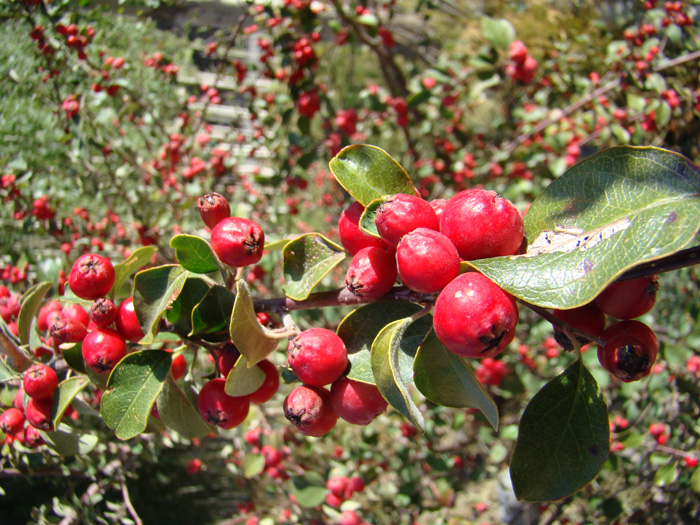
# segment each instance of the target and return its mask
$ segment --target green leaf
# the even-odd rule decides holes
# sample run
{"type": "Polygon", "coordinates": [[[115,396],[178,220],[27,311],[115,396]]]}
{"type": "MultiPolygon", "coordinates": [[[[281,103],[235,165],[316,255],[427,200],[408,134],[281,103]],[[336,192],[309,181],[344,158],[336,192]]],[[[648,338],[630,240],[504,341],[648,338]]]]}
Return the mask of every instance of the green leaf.
{"type": "Polygon", "coordinates": [[[279,339],[258,322],[253,303],[247,283],[243,280],[237,280],[237,292],[229,329],[230,339],[242,354],[247,358],[249,368],[264,359],[278,347],[279,339]]]}
{"type": "Polygon", "coordinates": [[[21,346],[29,344],[31,327],[32,323],[38,312],[42,302],[46,294],[54,285],[50,282],[43,282],[35,285],[28,289],[22,297],[20,301],[20,310],[18,318],[18,334],[21,346]]]}
{"type": "Polygon", "coordinates": [[[498,430],[499,418],[498,410],[494,401],[476,378],[466,359],[453,353],[443,346],[432,330],[426,337],[418,351],[414,362],[415,380],[416,387],[429,400],[439,405],[456,408],[476,408],[482,411],[494,430],[498,430]]]}
{"type": "Polygon", "coordinates": [[[617,147],[598,154],[579,163],[545,189],[533,203],[525,218],[525,233],[531,245],[526,255],[477,260],[469,263],[512,294],[530,303],[550,308],[572,308],[588,303],[623,272],[641,263],[655,260],[679,251],[691,242],[700,227],[700,170],[680,154],[656,148],[617,147]]]}
{"type": "Polygon", "coordinates": [[[690,480],[692,490],[697,493],[700,493],[700,469],[696,468],[693,473],[690,480]]]}
{"type": "Polygon", "coordinates": [[[61,424],[56,430],[47,432],[43,431],[38,431],[48,446],[60,455],[66,456],[71,455],[77,455],[86,456],[92,451],[99,441],[97,435],[87,434],[81,434],[67,425],[61,424]]]}
{"type": "Polygon", "coordinates": [[[416,195],[416,191],[408,174],[388,153],[378,147],[367,145],[353,145],[343,148],[329,163],[330,169],[338,182],[347,192],[365,207],[373,200],[386,195],[393,195],[397,193],[416,195]]]}
{"type": "Polygon", "coordinates": [[[134,251],[127,260],[121,263],[114,265],[115,275],[115,281],[111,293],[112,296],[118,292],[124,282],[132,275],[144,266],[150,263],[152,256],[157,252],[157,248],[150,246],[144,246],[134,251]]]}
{"type": "Polygon", "coordinates": [[[65,412],[72,402],[75,396],[90,383],[87,378],[80,376],[76,376],[67,379],[61,382],[54,393],[54,403],[52,409],[54,428],[58,428],[60,422],[65,412]]]}
{"type": "Polygon", "coordinates": [[[246,479],[251,479],[256,477],[262,473],[264,469],[265,465],[265,457],[261,454],[247,454],[243,460],[243,474],[246,479]]]}
{"type": "Polygon", "coordinates": [[[483,17],[481,20],[481,26],[484,37],[495,47],[501,50],[507,50],[512,42],[515,40],[515,31],[510,22],[504,19],[495,19],[487,17],[483,17]]]}
{"type": "Polygon", "coordinates": [[[597,383],[581,361],[578,360],[544,386],[529,402],[521,419],[518,438],[511,462],[510,472],[515,494],[519,500],[534,501],[551,501],[570,496],[592,481],[597,476],[609,453],[609,426],[607,408],[597,383]]]}
{"type": "Polygon", "coordinates": [[[5,362],[4,360],[0,359],[0,383],[2,383],[14,379],[21,377],[17,372],[13,371],[5,362]]]}
{"type": "Polygon", "coordinates": [[[130,354],[123,358],[111,372],[107,386],[107,391],[103,394],[101,402],[101,413],[106,425],[115,430],[117,438],[126,440],[136,436],[145,430],[153,405],[162,389],[170,370],[171,362],[171,353],[159,350],[148,350],[130,354]]]}
{"type": "Polygon", "coordinates": [[[286,239],[281,239],[267,243],[266,243],[264,247],[264,251],[273,251],[282,250],[287,244],[294,239],[288,239],[284,238],[286,239]]]}
{"type": "Polygon", "coordinates": [[[265,380],[265,373],[260,367],[256,365],[249,367],[245,356],[241,354],[234,367],[228,374],[225,385],[225,392],[230,396],[236,397],[245,396],[253,393],[262,385],[265,380]]]}
{"type": "Polygon", "coordinates": [[[376,237],[380,237],[376,223],[376,217],[378,208],[385,202],[388,197],[383,197],[374,200],[368,204],[362,214],[358,225],[361,231],[369,235],[376,237]]]}
{"type": "Polygon", "coordinates": [[[413,401],[409,392],[401,377],[399,370],[399,356],[402,337],[413,321],[410,317],[392,322],[383,328],[372,345],[371,356],[372,371],[378,388],[385,399],[397,410],[404,415],[417,427],[425,431],[425,422],[423,416],[413,401]]]}
{"type": "Polygon", "coordinates": [[[235,300],[235,295],[223,286],[215,285],[210,288],[205,295],[192,311],[192,327],[189,335],[194,338],[200,338],[213,341],[209,334],[221,334],[220,337],[214,337],[213,342],[229,341],[228,329],[235,300]]]}
{"type": "Polygon", "coordinates": [[[134,289],[133,298],[135,311],[141,327],[145,335],[140,344],[149,344],[153,342],[158,329],[160,319],[170,305],[179,295],[189,275],[189,271],[178,265],[166,265],[149,269],[137,273],[134,280],[134,289]]]}
{"type": "Polygon", "coordinates": [[[172,375],[168,375],[161,391],[156,400],[156,404],[159,416],[164,424],[169,428],[177,432],[181,435],[189,439],[200,438],[212,432],[212,428],[202,419],[197,409],[192,403],[188,397],[172,378],[172,375]]]}
{"type": "Polygon", "coordinates": [[[286,295],[295,300],[304,300],[309,296],[317,284],[338,264],[346,257],[346,253],[342,248],[318,233],[310,233],[301,236],[287,244],[283,250],[283,271],[286,283],[283,288],[286,295]]]}
{"type": "Polygon", "coordinates": [[[304,507],[315,507],[321,504],[326,498],[328,491],[325,486],[325,480],[316,472],[310,471],[301,476],[296,476],[292,477],[292,492],[298,504],[304,507]]]}
{"type": "Polygon", "coordinates": [[[188,235],[177,235],[172,238],[169,246],[175,250],[178,262],[186,269],[192,272],[202,274],[217,271],[219,268],[216,258],[209,244],[206,240],[196,236],[188,235]]]}
{"type": "Polygon", "coordinates": [[[654,480],[656,486],[668,486],[674,484],[678,476],[678,461],[671,461],[665,465],[661,466],[656,472],[654,480]]]}
{"type": "Polygon", "coordinates": [[[194,277],[189,277],[185,282],[179,295],[172,303],[170,307],[166,312],[166,319],[173,324],[176,332],[183,335],[191,334],[192,328],[192,313],[194,309],[206,295],[210,288],[208,284],[200,278],[194,277]]]}
{"type": "Polygon", "coordinates": [[[431,92],[427,90],[422,90],[419,92],[415,93],[408,98],[407,101],[408,106],[412,108],[416,107],[425,102],[429,100],[431,96],[431,92]]]}
{"type": "Polygon", "coordinates": [[[379,333],[386,325],[394,321],[408,317],[420,311],[421,307],[412,303],[380,301],[356,308],[342,320],[337,329],[337,334],[344,342],[348,351],[348,357],[351,364],[351,368],[347,376],[351,379],[372,384],[376,384],[371,365],[371,352],[372,344],[379,333]]]}
{"type": "Polygon", "coordinates": [[[70,368],[81,374],[86,374],[86,368],[82,354],[82,342],[69,345],[61,345],[61,355],[70,368]]]}
{"type": "Polygon", "coordinates": [[[655,118],[657,126],[661,128],[665,127],[670,121],[672,116],[672,110],[670,106],[667,101],[662,101],[657,109],[656,108],[655,118]]]}

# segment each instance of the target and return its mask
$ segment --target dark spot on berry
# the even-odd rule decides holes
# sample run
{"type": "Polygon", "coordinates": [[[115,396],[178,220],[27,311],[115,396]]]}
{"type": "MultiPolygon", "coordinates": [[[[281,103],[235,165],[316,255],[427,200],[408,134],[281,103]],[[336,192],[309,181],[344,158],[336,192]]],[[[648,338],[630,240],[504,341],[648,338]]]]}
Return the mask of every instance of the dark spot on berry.
{"type": "MultiPolygon", "coordinates": [[[[479,338],[480,342],[487,346],[480,352],[483,353],[498,347],[501,341],[506,334],[507,330],[503,330],[499,334],[491,336],[483,336],[479,338]]],[[[496,326],[492,326],[492,333],[496,332],[497,328],[496,326]]]]}
{"type": "Polygon", "coordinates": [[[625,373],[629,378],[633,378],[637,377],[641,374],[645,374],[651,365],[648,355],[639,356],[637,353],[638,347],[631,345],[621,346],[618,352],[617,368],[625,373]]]}

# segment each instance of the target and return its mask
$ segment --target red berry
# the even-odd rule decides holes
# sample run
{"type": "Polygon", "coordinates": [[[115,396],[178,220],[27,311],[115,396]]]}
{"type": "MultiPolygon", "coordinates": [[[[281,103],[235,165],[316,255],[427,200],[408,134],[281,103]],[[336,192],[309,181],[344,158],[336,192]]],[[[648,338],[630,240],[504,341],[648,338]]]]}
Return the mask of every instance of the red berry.
{"type": "Polygon", "coordinates": [[[649,427],[648,431],[652,436],[657,437],[665,433],[666,429],[665,425],[662,423],[652,423],[649,427]]]}
{"type": "Polygon", "coordinates": [[[42,333],[46,332],[47,329],[53,325],[56,320],[60,318],[60,313],[62,310],[62,304],[58,301],[51,301],[40,308],[37,319],[37,328],[42,333]]]}
{"type": "Polygon", "coordinates": [[[28,425],[24,430],[24,440],[26,445],[30,448],[36,448],[44,443],[43,439],[36,428],[32,425],[28,425]]]}
{"type": "Polygon", "coordinates": [[[215,254],[224,264],[234,267],[241,267],[257,263],[262,257],[265,239],[263,230],[258,224],[251,220],[238,217],[228,217],[220,221],[214,228],[211,235],[211,246],[215,254]]]}
{"type": "Polygon", "coordinates": [[[118,332],[109,328],[97,328],[87,334],[82,345],[82,354],[86,365],[90,367],[95,373],[106,373],[112,370],[116,365],[127,353],[126,342],[124,337],[118,332]]]}
{"type": "Polygon", "coordinates": [[[60,319],[55,322],[51,328],[50,334],[53,339],[55,345],[59,346],[64,343],[76,343],[82,341],[88,333],[86,326],[82,324],[63,319],[60,319]]]}
{"type": "Polygon", "coordinates": [[[108,298],[103,297],[95,300],[91,306],[91,319],[98,327],[104,327],[109,325],[116,321],[118,313],[118,309],[114,302],[108,298]]]}
{"type": "Polygon", "coordinates": [[[330,394],[326,388],[302,385],[295,388],[287,397],[284,402],[284,409],[285,417],[302,433],[310,436],[319,437],[330,431],[335,425],[337,421],[337,416],[330,401],[330,394]]]}
{"type": "Polygon", "coordinates": [[[459,274],[460,260],[456,249],[450,240],[444,235],[436,231],[425,228],[418,228],[403,237],[399,243],[396,254],[396,260],[399,276],[404,284],[413,291],[424,293],[433,293],[439,291],[450,282],[459,274]]]}
{"type": "Polygon", "coordinates": [[[440,231],[452,241],[462,259],[469,260],[511,255],[518,252],[523,241],[524,229],[522,216],[518,210],[510,201],[499,196],[496,192],[476,189],[469,189],[459,193],[450,199],[440,219],[440,231]]]}
{"type": "Polygon", "coordinates": [[[223,377],[227,377],[240,357],[240,353],[233,343],[229,342],[224,345],[218,352],[216,355],[217,368],[223,377]]]}
{"type": "Polygon", "coordinates": [[[225,393],[225,386],[226,380],[222,378],[214,378],[204,384],[197,398],[197,404],[198,410],[203,419],[209,423],[225,429],[231,429],[241,424],[247,418],[250,403],[247,397],[233,397],[225,393]]]}
{"type": "Polygon", "coordinates": [[[254,392],[248,396],[251,402],[257,404],[261,404],[270,400],[278,390],[279,384],[279,375],[276,366],[270,361],[266,359],[256,364],[262,369],[265,374],[265,379],[260,387],[254,392]]]}
{"type": "Polygon", "coordinates": [[[387,252],[384,248],[368,247],[360,250],[354,255],[347,272],[345,281],[347,287],[354,295],[369,300],[376,299],[386,294],[392,289],[397,277],[396,261],[393,252],[387,252]]]}
{"type": "Polygon", "coordinates": [[[351,510],[342,511],[338,520],[338,525],[360,525],[361,521],[359,517],[355,511],[351,510]]]}
{"type": "Polygon", "coordinates": [[[261,448],[261,453],[265,459],[265,468],[269,468],[276,467],[284,459],[284,455],[281,451],[270,445],[266,445],[261,448]]]}
{"type": "Polygon", "coordinates": [[[83,307],[78,304],[71,304],[63,308],[61,315],[62,319],[76,323],[81,324],[86,327],[88,326],[90,319],[88,314],[83,307]]]}
{"type": "Polygon", "coordinates": [[[511,43],[509,49],[509,58],[518,64],[523,64],[528,56],[528,51],[525,45],[522,41],[516,40],[511,43]]]}
{"type": "Polygon", "coordinates": [[[52,408],[53,404],[53,399],[51,396],[50,398],[37,400],[31,398],[27,403],[25,410],[25,416],[28,423],[37,429],[47,431],[53,430],[52,408]]]}
{"type": "Polygon", "coordinates": [[[648,276],[626,281],[615,282],[606,287],[594,300],[595,304],[606,314],[618,319],[634,319],[650,311],[655,304],[658,288],[658,280],[656,276],[648,276]]]}
{"type": "Polygon", "coordinates": [[[338,497],[342,498],[346,491],[349,482],[349,478],[341,475],[337,475],[329,478],[326,483],[326,488],[333,494],[338,497]]]}
{"type": "Polygon", "coordinates": [[[230,207],[228,202],[225,197],[217,193],[210,193],[198,199],[197,204],[202,220],[208,227],[212,229],[223,219],[230,217],[230,207]]]}
{"type": "Polygon", "coordinates": [[[46,399],[52,397],[59,383],[58,377],[54,369],[48,366],[40,364],[37,364],[30,367],[25,373],[23,379],[23,388],[25,393],[31,398],[37,400],[46,399]]]}
{"type": "Polygon", "coordinates": [[[431,205],[423,199],[414,195],[402,194],[396,194],[385,201],[377,210],[375,221],[380,236],[391,246],[396,246],[404,235],[420,227],[440,231],[440,221],[431,205]]]}
{"type": "Polygon", "coordinates": [[[435,333],[444,346],[457,355],[476,358],[494,357],[504,349],[513,339],[518,319],[518,310],[516,302],[511,295],[504,291],[481,273],[471,272],[460,275],[442,290],[435,304],[433,322],[435,333]]]}
{"type": "Polygon", "coordinates": [[[352,380],[346,377],[342,377],[333,382],[331,389],[331,401],[334,409],[338,416],[350,423],[358,425],[367,425],[386,409],[388,404],[375,385],[352,380]]]}
{"type": "Polygon", "coordinates": [[[359,229],[359,221],[364,210],[364,207],[359,202],[355,202],[341,213],[338,223],[338,231],[341,243],[350,254],[354,255],[361,249],[372,246],[377,247],[387,247],[386,243],[381,239],[368,234],[359,229]]]}
{"type": "Polygon", "coordinates": [[[133,303],[133,297],[129,297],[120,304],[116,320],[117,329],[124,337],[128,341],[136,343],[144,337],[144,333],[140,325],[136,315],[133,303]]]}
{"type": "Polygon", "coordinates": [[[307,385],[316,386],[322,386],[330,384],[344,373],[348,365],[347,350],[342,339],[330,330],[322,328],[311,328],[298,335],[289,343],[287,355],[289,366],[298,378],[307,385]]]}
{"type": "Polygon", "coordinates": [[[655,362],[658,351],[658,344],[654,332],[646,325],[638,321],[624,320],[613,324],[602,333],[601,337],[606,343],[598,348],[598,358],[603,368],[622,381],[627,382],[637,381],[649,375],[655,362]]]}
{"type": "MultiPolygon", "coordinates": [[[[565,310],[553,310],[552,314],[557,318],[569,324],[574,328],[582,331],[596,337],[600,336],[605,329],[606,321],[605,314],[593,303],[590,303],[576,308],[565,310]]],[[[555,326],[554,331],[554,339],[567,351],[574,349],[572,342],[565,333],[555,326]]],[[[577,335],[577,339],[580,345],[586,345],[589,341],[583,337],[577,335]]]]}
{"type": "Polygon", "coordinates": [[[69,285],[74,294],[83,299],[92,300],[106,295],[111,289],[115,279],[115,272],[111,262],[105,257],[95,254],[87,254],[78,258],[73,265],[69,277],[69,285]]]}
{"type": "Polygon", "coordinates": [[[175,381],[177,381],[184,376],[187,370],[187,363],[185,358],[183,354],[178,354],[172,359],[171,366],[171,373],[175,381]]]}
{"type": "Polygon", "coordinates": [[[347,497],[350,497],[352,494],[361,492],[365,489],[365,484],[364,479],[360,476],[352,476],[349,480],[347,489],[346,491],[347,497]]]}
{"type": "Polygon", "coordinates": [[[25,417],[21,410],[13,407],[4,411],[0,416],[0,430],[5,434],[13,436],[22,430],[24,426],[25,417]]]}

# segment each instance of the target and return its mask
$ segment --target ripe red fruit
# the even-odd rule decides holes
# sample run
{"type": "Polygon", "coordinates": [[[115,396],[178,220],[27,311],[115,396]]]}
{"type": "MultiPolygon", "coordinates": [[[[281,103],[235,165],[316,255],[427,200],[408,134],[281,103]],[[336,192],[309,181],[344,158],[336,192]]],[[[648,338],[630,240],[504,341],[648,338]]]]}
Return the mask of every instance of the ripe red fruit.
{"type": "Polygon", "coordinates": [[[331,331],[323,328],[311,328],[298,335],[289,343],[287,355],[289,366],[298,378],[307,385],[316,386],[322,386],[330,384],[344,373],[348,365],[347,350],[341,338],[331,331]]]}
{"type": "Polygon", "coordinates": [[[19,409],[12,407],[4,411],[0,416],[0,429],[4,434],[13,436],[22,430],[24,426],[25,418],[24,414],[19,409]]]}
{"type": "Polygon", "coordinates": [[[223,219],[230,217],[230,207],[228,202],[225,197],[217,193],[210,193],[199,198],[197,202],[197,206],[203,221],[208,227],[212,229],[223,219]]]}
{"type": "Polygon", "coordinates": [[[55,322],[51,328],[50,334],[55,345],[59,346],[64,343],[76,343],[82,341],[88,333],[86,326],[82,324],[63,319],[60,319],[55,322]]]}
{"type": "MultiPolygon", "coordinates": [[[[596,337],[600,336],[604,331],[606,323],[606,318],[604,313],[593,303],[588,304],[572,309],[563,310],[555,309],[552,313],[555,317],[569,324],[574,328],[582,331],[596,337]]],[[[554,339],[567,351],[574,349],[572,342],[565,333],[555,326],[554,329],[554,339]]],[[[580,345],[584,345],[588,343],[588,339],[577,335],[577,339],[580,345]]]]}
{"type": "Polygon", "coordinates": [[[403,194],[396,194],[385,201],[377,210],[375,221],[378,231],[382,239],[392,246],[396,246],[404,235],[420,227],[440,231],[440,221],[432,206],[422,198],[413,195],[403,194]]]}
{"type": "Polygon", "coordinates": [[[345,280],[347,288],[355,295],[368,300],[377,299],[390,291],[396,281],[397,275],[396,261],[393,253],[387,252],[384,248],[368,247],[362,249],[355,254],[349,266],[345,280]]]}
{"type": "Polygon", "coordinates": [[[265,459],[265,468],[269,468],[276,467],[284,458],[284,454],[278,449],[270,445],[264,445],[260,451],[265,459]]]}
{"type": "Polygon", "coordinates": [[[86,365],[97,373],[106,373],[112,370],[116,365],[127,353],[126,342],[124,337],[118,331],[108,328],[98,328],[88,333],[83,341],[82,348],[82,354],[86,365]]]}
{"type": "Polygon", "coordinates": [[[595,304],[606,314],[618,319],[632,319],[643,315],[651,310],[655,304],[658,288],[658,278],[654,275],[626,281],[615,282],[606,287],[594,300],[595,304]]]}
{"type": "Polygon", "coordinates": [[[52,326],[57,319],[60,319],[60,313],[62,310],[62,304],[58,301],[51,301],[40,308],[37,318],[37,328],[42,334],[52,326]]]}
{"type": "Polygon", "coordinates": [[[358,425],[367,425],[386,409],[388,404],[375,385],[352,380],[346,377],[341,377],[334,382],[331,387],[331,401],[334,409],[338,416],[350,423],[358,425]]]}
{"type": "Polygon", "coordinates": [[[76,323],[81,324],[86,327],[88,326],[90,319],[88,314],[83,307],[78,304],[71,304],[63,308],[61,315],[62,319],[76,323]]]}
{"type": "Polygon", "coordinates": [[[354,255],[360,250],[367,247],[387,247],[386,243],[381,238],[375,237],[364,232],[359,228],[359,221],[365,208],[358,202],[354,202],[341,213],[338,223],[338,231],[341,243],[350,254],[354,255]]]}
{"type": "Polygon", "coordinates": [[[115,322],[118,314],[118,309],[114,302],[107,298],[103,297],[95,300],[91,306],[91,313],[90,313],[92,321],[99,327],[105,327],[115,322]]]}
{"type": "Polygon", "coordinates": [[[24,439],[25,445],[31,448],[36,448],[44,443],[43,439],[36,428],[32,425],[28,425],[24,430],[24,439]]]}
{"type": "Polygon", "coordinates": [[[25,373],[23,379],[23,388],[25,393],[31,398],[37,400],[46,399],[52,397],[54,392],[58,386],[59,381],[56,373],[54,369],[48,366],[40,364],[37,364],[30,367],[25,373]]]}
{"type": "Polygon", "coordinates": [[[344,495],[348,486],[349,478],[341,475],[337,475],[329,478],[326,483],[326,488],[333,494],[338,497],[342,498],[344,495]]]}
{"type": "Polygon", "coordinates": [[[265,374],[265,379],[260,387],[254,392],[248,396],[251,402],[257,404],[261,404],[270,400],[278,390],[279,384],[279,375],[276,366],[270,361],[266,359],[256,364],[262,369],[265,374]]]}
{"type": "Polygon", "coordinates": [[[222,376],[226,378],[234,367],[240,357],[240,353],[233,343],[229,342],[224,345],[218,352],[216,356],[216,361],[217,367],[222,376]]]}
{"type": "Polygon", "coordinates": [[[248,414],[250,402],[246,396],[240,397],[233,397],[225,393],[225,386],[226,380],[222,378],[214,378],[205,383],[199,393],[197,400],[197,404],[198,410],[202,418],[209,423],[225,429],[231,429],[241,424],[246,418],[248,414]]]}
{"type": "Polygon", "coordinates": [[[338,519],[338,525],[361,525],[361,520],[355,511],[351,510],[345,510],[341,512],[341,513],[338,519]]]}
{"type": "Polygon", "coordinates": [[[187,363],[185,358],[183,354],[178,354],[172,359],[171,366],[171,373],[175,381],[176,381],[183,377],[187,370],[187,363]]]}
{"type": "Polygon", "coordinates": [[[115,279],[115,272],[111,262],[105,257],[95,254],[85,254],[77,259],[72,267],[69,278],[69,285],[74,294],[83,299],[92,300],[106,295],[111,289],[115,279]]]}
{"type": "Polygon", "coordinates": [[[29,399],[25,408],[25,416],[28,423],[37,429],[47,431],[53,430],[52,408],[53,404],[53,397],[37,400],[33,399],[29,399]]]}
{"type": "Polygon", "coordinates": [[[517,254],[523,241],[524,229],[522,216],[518,210],[510,201],[499,196],[496,192],[477,189],[470,189],[460,192],[451,198],[440,218],[440,231],[452,241],[462,259],[470,260],[517,254]]]}
{"type": "Polygon", "coordinates": [[[460,264],[459,254],[449,238],[439,232],[425,228],[419,228],[402,237],[397,248],[396,258],[398,273],[404,285],[414,291],[422,293],[433,293],[440,290],[455,278],[459,274],[460,264]]]}
{"type": "Polygon", "coordinates": [[[525,45],[522,41],[516,40],[511,43],[509,49],[509,58],[518,64],[523,64],[528,56],[528,51],[525,45]]]}
{"type": "Polygon", "coordinates": [[[302,385],[295,388],[286,398],[283,405],[285,416],[300,431],[307,436],[319,437],[330,431],[337,422],[337,417],[330,400],[330,394],[326,388],[302,385]]]}
{"type": "Polygon", "coordinates": [[[144,337],[144,333],[140,325],[136,315],[133,303],[133,297],[129,297],[120,304],[116,320],[117,329],[124,337],[128,341],[136,343],[144,337]]]}
{"type": "Polygon", "coordinates": [[[609,372],[623,382],[630,382],[639,380],[649,375],[653,367],[658,351],[658,344],[654,331],[642,322],[631,320],[624,320],[613,324],[602,333],[601,338],[605,341],[604,345],[598,347],[598,358],[601,365],[609,372]]]}
{"type": "Polygon", "coordinates": [[[513,339],[518,319],[518,310],[516,302],[511,295],[504,291],[481,273],[471,272],[460,275],[442,290],[435,304],[433,322],[435,333],[442,344],[451,351],[460,356],[476,358],[496,357],[513,339]]]}
{"type": "Polygon", "coordinates": [[[224,264],[234,267],[242,267],[257,263],[262,258],[265,238],[262,228],[252,220],[238,217],[229,217],[220,221],[214,228],[211,235],[211,246],[215,254],[224,264]]]}

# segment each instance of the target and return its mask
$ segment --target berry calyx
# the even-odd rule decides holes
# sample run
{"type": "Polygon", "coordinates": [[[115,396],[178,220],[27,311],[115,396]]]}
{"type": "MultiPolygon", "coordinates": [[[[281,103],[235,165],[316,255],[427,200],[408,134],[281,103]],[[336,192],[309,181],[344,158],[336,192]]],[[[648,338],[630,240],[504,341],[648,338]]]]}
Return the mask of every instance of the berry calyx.
{"type": "Polygon", "coordinates": [[[611,283],[594,300],[595,304],[606,314],[612,317],[623,320],[632,319],[639,317],[650,311],[654,307],[659,286],[657,276],[653,275],[631,280],[611,283]]]}
{"type": "Polygon", "coordinates": [[[285,417],[302,433],[308,436],[319,437],[330,431],[337,424],[337,417],[330,400],[330,394],[326,388],[307,385],[302,385],[295,388],[286,398],[283,405],[285,417]]]}
{"type": "Polygon", "coordinates": [[[375,221],[380,236],[391,246],[397,246],[402,237],[414,230],[421,227],[440,231],[440,222],[434,209],[428,202],[417,196],[405,194],[396,194],[385,201],[377,210],[375,221]]]}
{"type": "Polygon", "coordinates": [[[217,193],[210,193],[199,198],[197,202],[197,206],[203,221],[211,230],[223,219],[230,217],[230,206],[225,197],[217,193]]]}
{"type": "Polygon", "coordinates": [[[133,297],[129,297],[120,304],[116,320],[117,329],[124,337],[128,341],[136,343],[140,341],[145,335],[140,325],[134,309],[133,297]]]}
{"type": "Polygon", "coordinates": [[[224,429],[231,429],[241,424],[247,418],[250,403],[247,396],[237,397],[229,396],[225,391],[225,386],[226,380],[222,378],[214,378],[205,383],[199,393],[197,399],[197,407],[200,414],[203,419],[210,424],[218,426],[224,429]]]}
{"type": "Polygon", "coordinates": [[[340,337],[330,330],[322,328],[311,328],[303,332],[290,341],[287,354],[288,364],[297,377],[303,382],[312,386],[322,386],[330,384],[344,373],[348,365],[347,350],[344,343],[340,337]]]}
{"type": "Polygon", "coordinates": [[[106,258],[100,255],[94,254],[85,254],[77,259],[72,267],[69,278],[69,285],[74,294],[83,299],[92,300],[105,296],[111,289],[115,279],[115,272],[112,263],[106,258]]]}
{"type": "Polygon", "coordinates": [[[459,273],[460,263],[459,254],[449,238],[439,232],[425,228],[419,228],[404,236],[398,244],[396,255],[398,274],[404,284],[413,291],[424,293],[433,293],[439,291],[456,277],[459,273]]]}
{"type": "Polygon", "coordinates": [[[31,398],[37,400],[46,399],[52,397],[59,383],[58,377],[54,369],[48,366],[40,364],[37,364],[30,367],[25,373],[23,379],[23,388],[25,393],[31,398]]]}
{"type": "Polygon", "coordinates": [[[257,263],[262,258],[265,239],[263,230],[258,224],[251,220],[238,217],[229,217],[221,220],[214,228],[211,235],[211,246],[214,252],[221,262],[232,267],[242,267],[257,263]]]}
{"type": "Polygon", "coordinates": [[[345,281],[348,289],[355,295],[368,300],[377,299],[390,291],[396,281],[397,275],[396,261],[393,253],[389,253],[385,249],[376,247],[368,247],[362,249],[355,254],[348,268],[345,281]]]}
{"type": "Polygon", "coordinates": [[[91,319],[98,327],[104,327],[109,325],[116,321],[118,313],[118,309],[114,302],[108,298],[102,297],[97,299],[92,303],[90,315],[91,315],[91,319]]]}
{"type": "Polygon", "coordinates": [[[388,404],[375,385],[360,382],[342,376],[331,385],[331,401],[334,409],[338,416],[350,423],[358,425],[367,425],[386,409],[388,404]]]}
{"type": "Polygon", "coordinates": [[[455,354],[466,357],[479,358],[496,357],[513,339],[518,319],[518,310],[516,302],[511,295],[504,291],[489,279],[480,273],[470,272],[458,276],[442,290],[435,304],[433,322],[435,333],[442,344],[455,354]]]}
{"type": "Polygon", "coordinates": [[[118,331],[108,328],[98,328],[88,333],[83,341],[82,348],[82,353],[85,364],[98,374],[110,372],[123,357],[127,355],[127,350],[125,338],[118,331]]]}
{"type": "Polygon", "coordinates": [[[440,218],[440,231],[452,241],[463,261],[517,254],[522,244],[524,233],[523,219],[518,209],[508,200],[501,197],[494,191],[470,189],[458,193],[449,200],[440,218]]]}
{"type": "Polygon", "coordinates": [[[359,228],[359,222],[365,208],[358,202],[354,202],[341,213],[338,223],[338,231],[341,243],[346,250],[353,256],[361,249],[372,246],[381,248],[387,246],[386,242],[381,239],[366,233],[359,228]]]}
{"type": "Polygon", "coordinates": [[[613,324],[601,334],[601,338],[605,341],[604,345],[598,347],[598,358],[601,365],[609,372],[623,382],[630,382],[637,381],[649,375],[652,369],[658,353],[658,345],[655,333],[646,324],[632,320],[624,320],[613,324]]]}

